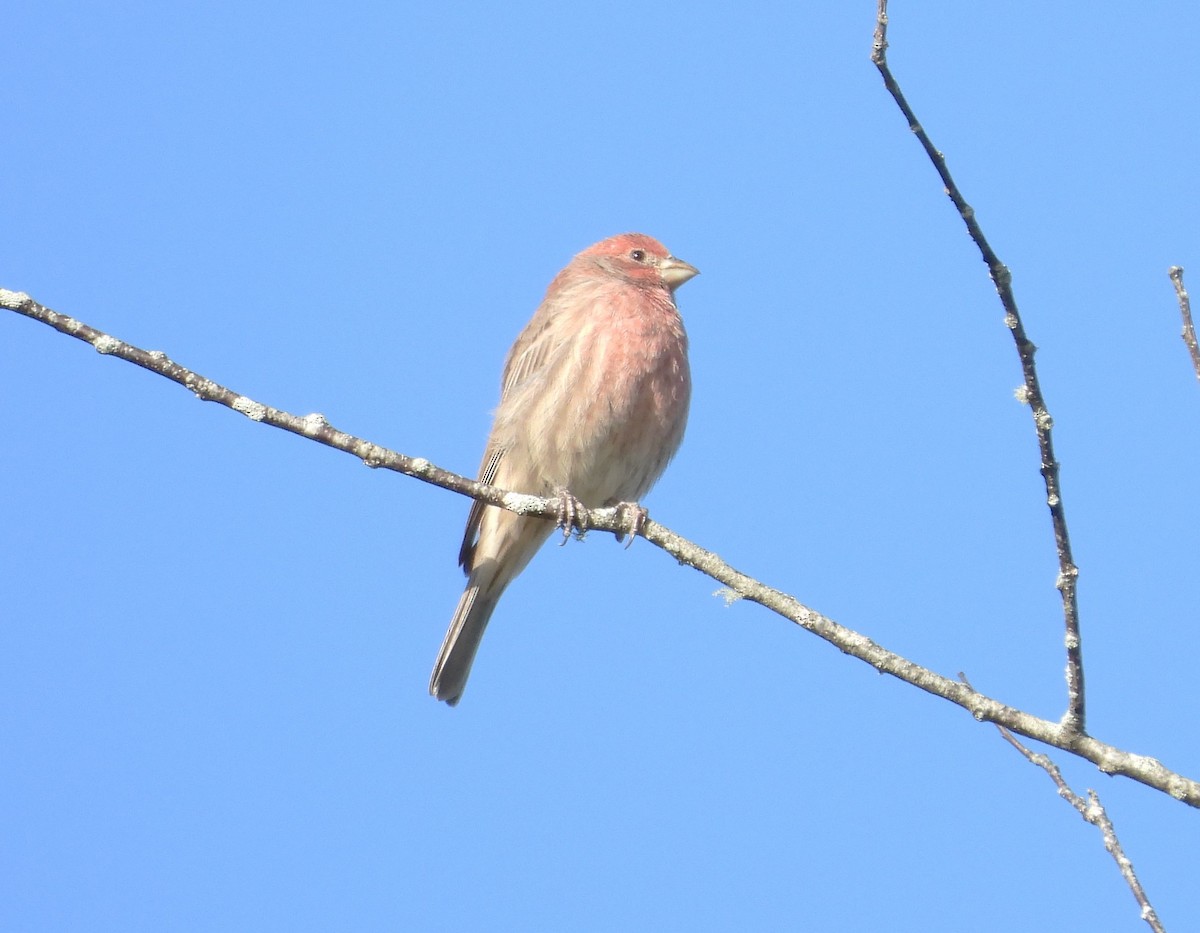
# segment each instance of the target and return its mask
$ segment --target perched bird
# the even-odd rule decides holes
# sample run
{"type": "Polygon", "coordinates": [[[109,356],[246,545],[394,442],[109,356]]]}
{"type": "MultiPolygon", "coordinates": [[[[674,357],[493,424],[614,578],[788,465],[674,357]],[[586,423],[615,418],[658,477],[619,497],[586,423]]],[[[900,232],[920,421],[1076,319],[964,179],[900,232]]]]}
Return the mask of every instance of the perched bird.
{"type": "MultiPolygon", "coordinates": [[[[565,535],[586,520],[586,508],[626,504],[632,510],[631,539],[646,514],[636,503],[652,486],[680,446],[688,415],[690,388],[686,333],[674,299],[674,289],[699,273],[695,267],[670,255],[660,242],[646,235],[630,233],[611,237],[579,253],[552,281],[539,308],[514,343],[505,362],[501,397],[480,469],[479,481],[511,491],[564,499],[559,521],[565,535]]],[[[431,695],[453,706],[460,700],[483,633],[501,595],[555,529],[551,521],[519,515],[476,501],[469,515],[458,560],[469,578],[435,663],[429,687],[431,695]]]]}

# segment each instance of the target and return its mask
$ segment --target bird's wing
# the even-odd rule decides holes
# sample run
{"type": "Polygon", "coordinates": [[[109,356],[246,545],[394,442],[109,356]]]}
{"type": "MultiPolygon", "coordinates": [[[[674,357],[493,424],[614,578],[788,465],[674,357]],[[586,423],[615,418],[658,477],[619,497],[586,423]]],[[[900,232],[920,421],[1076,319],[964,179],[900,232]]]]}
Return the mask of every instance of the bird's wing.
{"type": "MultiPolygon", "coordinates": [[[[486,504],[478,500],[474,500],[468,517],[458,560],[465,573],[470,575],[480,524],[486,504]]],[[[501,458],[502,451],[489,447],[485,452],[478,476],[478,482],[485,484],[491,484],[501,458]]]]}
{"type": "MultiPolygon", "coordinates": [[[[543,337],[553,318],[544,302],[513,344],[507,356],[502,379],[501,404],[519,386],[542,369],[546,363],[547,352],[554,342],[543,337]]],[[[480,523],[486,505],[475,499],[468,517],[459,556],[460,566],[469,574],[477,542],[480,523]]],[[[504,452],[490,443],[484,453],[478,476],[479,483],[492,484],[504,452]]]]}
{"type": "Polygon", "coordinates": [[[553,319],[544,302],[529,323],[517,338],[507,355],[502,380],[501,403],[505,400],[512,391],[544,367],[549,348],[556,342],[546,338],[545,332],[553,319]]]}

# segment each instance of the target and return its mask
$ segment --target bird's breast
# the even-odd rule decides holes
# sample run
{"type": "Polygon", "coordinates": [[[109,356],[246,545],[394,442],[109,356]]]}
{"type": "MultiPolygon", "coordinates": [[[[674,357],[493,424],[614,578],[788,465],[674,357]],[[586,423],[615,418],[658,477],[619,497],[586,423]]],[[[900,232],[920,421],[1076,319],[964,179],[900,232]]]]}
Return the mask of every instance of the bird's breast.
{"type": "Polygon", "coordinates": [[[504,488],[550,495],[564,487],[590,507],[638,499],[651,487],[680,445],[686,424],[691,389],[686,336],[680,316],[666,291],[594,302],[584,315],[578,316],[558,333],[545,335],[553,344],[539,369],[508,393],[497,412],[494,438],[506,449],[494,482],[504,488]]]}

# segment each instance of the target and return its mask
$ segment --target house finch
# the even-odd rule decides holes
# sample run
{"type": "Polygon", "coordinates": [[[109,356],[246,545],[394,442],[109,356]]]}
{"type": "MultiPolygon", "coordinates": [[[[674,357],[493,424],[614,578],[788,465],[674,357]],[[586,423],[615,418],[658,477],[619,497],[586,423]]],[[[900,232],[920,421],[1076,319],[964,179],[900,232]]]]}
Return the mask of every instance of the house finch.
{"type": "MultiPolygon", "coordinates": [[[[579,253],[552,281],[540,306],[508,352],[502,380],[502,394],[480,468],[479,481],[512,491],[563,498],[560,522],[565,534],[586,520],[586,508],[626,504],[632,509],[631,538],[646,513],[634,503],[651,488],[679,447],[685,430],[690,396],[686,333],[673,298],[674,289],[699,273],[692,265],[672,257],[658,241],[643,234],[624,234],[604,240],[579,253]]],[[[553,531],[553,523],[474,502],[458,559],[469,579],[444,640],[431,677],[430,694],[452,706],[459,701],[486,626],[502,593],[553,531]]]]}

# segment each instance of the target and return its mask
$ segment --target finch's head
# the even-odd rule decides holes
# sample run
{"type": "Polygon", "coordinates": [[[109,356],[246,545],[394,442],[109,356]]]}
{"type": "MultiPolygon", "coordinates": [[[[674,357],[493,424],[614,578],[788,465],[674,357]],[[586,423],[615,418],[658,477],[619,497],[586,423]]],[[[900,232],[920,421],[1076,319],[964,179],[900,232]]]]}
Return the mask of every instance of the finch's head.
{"type": "Polygon", "coordinates": [[[627,233],[611,237],[592,246],[580,253],[576,259],[589,259],[596,262],[603,268],[633,283],[643,285],[661,285],[672,291],[700,272],[695,267],[672,256],[660,242],[649,236],[637,233],[627,233]]]}

